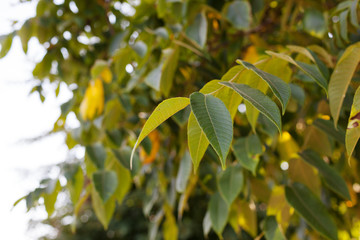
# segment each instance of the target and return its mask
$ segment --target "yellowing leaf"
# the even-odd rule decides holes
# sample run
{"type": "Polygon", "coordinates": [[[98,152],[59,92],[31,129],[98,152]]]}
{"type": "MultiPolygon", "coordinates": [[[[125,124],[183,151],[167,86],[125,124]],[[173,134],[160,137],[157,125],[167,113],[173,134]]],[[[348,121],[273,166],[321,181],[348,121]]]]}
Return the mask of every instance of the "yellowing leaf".
{"type": "Polygon", "coordinates": [[[243,60],[247,62],[252,63],[252,64],[258,61],[260,57],[255,46],[249,46],[246,50],[245,54],[244,55],[243,60]]]}
{"type": "Polygon", "coordinates": [[[360,88],[359,86],[355,94],[348,123],[348,127],[347,128],[345,141],[346,143],[346,148],[349,160],[351,156],[360,137],[360,88]]]}
{"type": "Polygon", "coordinates": [[[270,199],[268,204],[267,213],[265,213],[269,216],[275,214],[277,222],[281,225],[283,231],[285,232],[289,224],[289,220],[294,211],[293,210],[286,201],[284,187],[282,186],[275,186],[272,191],[270,199]]]}
{"type": "Polygon", "coordinates": [[[177,112],[189,105],[190,101],[189,98],[182,97],[178,97],[176,98],[172,98],[165,100],[158,105],[148,119],[145,124],[133,148],[130,159],[130,167],[132,167],[132,161],[135,151],[137,147],[145,137],[155,129],[162,123],[177,112]]]}
{"type": "Polygon", "coordinates": [[[87,89],[86,90],[84,98],[80,105],[80,111],[81,117],[85,120],[92,120],[95,116],[100,114],[103,112],[104,106],[104,92],[103,85],[100,79],[98,78],[94,80],[91,80],[87,89]]]}
{"type": "Polygon", "coordinates": [[[334,120],[335,127],[337,124],[342,104],[352,77],[360,60],[360,43],[356,43],[348,47],[338,61],[332,74],[330,79],[329,88],[329,98],[331,114],[334,120]]]}
{"type": "Polygon", "coordinates": [[[299,151],[299,147],[297,144],[288,132],[284,131],[280,137],[279,135],[277,149],[280,155],[281,160],[286,160],[286,161],[295,156],[297,156],[297,152],[299,151]]]}
{"type": "Polygon", "coordinates": [[[166,220],[165,221],[163,225],[163,232],[164,240],[177,240],[178,238],[178,228],[176,222],[176,220],[172,212],[170,207],[167,205],[164,206],[166,220]]]}
{"type": "Polygon", "coordinates": [[[97,60],[91,69],[91,75],[93,79],[95,79],[99,78],[105,82],[106,83],[110,83],[112,79],[112,73],[109,67],[107,62],[103,60],[97,60]]]}
{"type": "Polygon", "coordinates": [[[101,79],[106,83],[110,83],[112,80],[112,73],[110,69],[108,68],[104,68],[102,72],[100,74],[101,79]]]}

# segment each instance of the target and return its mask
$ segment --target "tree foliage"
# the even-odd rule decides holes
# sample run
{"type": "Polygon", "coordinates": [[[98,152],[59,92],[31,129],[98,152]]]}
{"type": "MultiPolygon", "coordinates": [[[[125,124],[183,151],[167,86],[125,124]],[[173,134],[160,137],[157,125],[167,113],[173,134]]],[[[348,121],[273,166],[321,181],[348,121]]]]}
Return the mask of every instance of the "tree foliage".
{"type": "Polygon", "coordinates": [[[354,239],[359,237],[360,227],[358,196],[360,191],[359,166],[360,152],[356,146],[360,135],[360,104],[359,75],[360,45],[359,8],[357,0],[337,1],[235,0],[231,1],[199,0],[131,0],[125,1],[103,0],[92,1],[72,0],[56,1],[38,0],[36,16],[27,20],[20,29],[1,37],[1,58],[9,51],[14,36],[19,36],[26,54],[30,38],[35,37],[46,50],[46,54],[33,70],[35,86],[33,90],[43,99],[42,85],[46,79],[58,86],[54,91],[59,92],[60,84],[65,83],[74,96],[61,105],[61,113],[51,132],[65,132],[68,149],[83,145],[86,150],[84,158],[64,160],[58,167],[61,171],[57,179],[44,179],[36,189],[25,197],[28,209],[37,205],[42,198],[50,219],[46,221],[60,229],[57,239],[95,239],[98,234],[108,238],[131,239],[201,239],[205,237],[225,239],[303,239],[307,238],[354,239]],[[59,191],[68,194],[70,210],[64,211],[54,208],[59,191]],[[69,129],[66,124],[68,114],[74,114],[81,124],[79,128],[69,129]],[[68,235],[70,228],[58,224],[67,215],[72,215],[71,231],[75,235],[68,235]],[[96,225],[92,212],[103,226],[96,225]]]}

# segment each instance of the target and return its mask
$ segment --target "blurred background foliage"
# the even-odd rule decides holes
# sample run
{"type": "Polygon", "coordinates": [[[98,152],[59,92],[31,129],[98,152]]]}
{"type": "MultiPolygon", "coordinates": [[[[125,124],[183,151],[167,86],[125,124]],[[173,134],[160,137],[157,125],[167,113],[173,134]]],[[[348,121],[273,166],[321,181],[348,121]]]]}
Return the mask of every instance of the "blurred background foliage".
{"type": "MultiPolygon", "coordinates": [[[[40,239],[219,239],[317,239],[321,238],[317,227],[300,216],[286,199],[285,185],[297,181],[319,199],[336,224],[338,239],[358,239],[360,235],[360,213],[358,198],[360,190],[359,167],[360,151],[356,149],[348,165],[344,143],[344,136],[355,90],[359,83],[359,71],[355,73],[342,105],[337,131],[333,126],[326,92],[309,77],[297,68],[278,58],[272,58],[261,68],[289,83],[292,95],[282,120],[282,134],[261,114],[254,119],[242,103],[234,115],[234,139],[231,152],[227,159],[228,170],[223,173],[214,149],[208,148],[196,173],[193,168],[187,146],[186,124],[190,111],[188,107],[174,115],[144,140],[135,156],[133,170],[129,166],[131,150],[147,118],[161,101],[170,97],[188,96],[213,79],[230,80],[236,70],[236,58],[253,63],[269,58],[265,51],[283,52],[302,62],[310,64],[312,60],[302,46],[315,52],[327,83],[337,61],[346,47],[360,40],[358,1],[318,0],[248,0],[130,0],[126,1],[102,0],[38,0],[36,16],[27,20],[20,29],[1,37],[1,57],[6,55],[15,36],[19,36],[26,54],[30,38],[36,38],[46,50],[46,54],[33,70],[35,86],[32,91],[45,101],[42,89],[43,80],[48,79],[57,86],[54,91],[58,94],[63,83],[72,91],[74,97],[61,105],[61,113],[52,131],[66,133],[66,143],[69,149],[81,145],[87,149],[84,158],[67,159],[53,168],[60,169],[58,178],[50,179],[45,176],[39,187],[24,197],[29,210],[41,204],[45,205],[49,218],[41,223],[31,223],[34,228],[39,224],[49,224],[56,232],[40,239]],[[301,158],[297,153],[308,148],[313,149],[337,174],[342,176],[348,189],[344,194],[332,190],[323,174],[317,167],[301,158]],[[228,174],[235,178],[235,198],[227,204],[221,190],[228,174]],[[80,123],[79,128],[67,128],[66,122],[69,115],[75,115],[80,123]]],[[[327,216],[320,216],[316,221],[326,223],[327,216]]],[[[246,78],[246,72],[240,76],[246,78]]]]}

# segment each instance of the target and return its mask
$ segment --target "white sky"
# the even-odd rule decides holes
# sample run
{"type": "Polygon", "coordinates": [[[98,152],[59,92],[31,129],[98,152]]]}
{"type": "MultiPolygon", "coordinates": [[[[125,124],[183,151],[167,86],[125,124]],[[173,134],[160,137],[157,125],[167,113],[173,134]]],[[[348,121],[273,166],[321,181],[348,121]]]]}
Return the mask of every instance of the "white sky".
{"type": "MultiPolygon", "coordinates": [[[[60,95],[57,99],[52,93],[53,86],[48,83],[45,89],[47,99],[43,105],[36,94],[28,95],[33,85],[31,81],[31,71],[35,62],[41,60],[44,50],[35,39],[31,40],[28,55],[23,54],[19,38],[15,38],[8,56],[0,60],[0,164],[0,233],[1,239],[14,240],[31,240],[47,229],[40,228],[27,232],[29,218],[43,219],[47,217],[43,210],[26,213],[25,201],[21,202],[18,206],[11,210],[13,203],[28,192],[38,186],[39,180],[43,175],[40,167],[64,161],[68,152],[64,142],[64,136],[58,134],[34,143],[26,143],[22,140],[38,136],[52,129],[53,124],[60,114],[59,105],[67,100],[71,95],[65,85],[61,88],[60,95]]],[[[0,0],[0,35],[5,34],[11,31],[11,20],[23,20],[35,15],[35,3],[17,4],[17,0],[0,0]]]]}

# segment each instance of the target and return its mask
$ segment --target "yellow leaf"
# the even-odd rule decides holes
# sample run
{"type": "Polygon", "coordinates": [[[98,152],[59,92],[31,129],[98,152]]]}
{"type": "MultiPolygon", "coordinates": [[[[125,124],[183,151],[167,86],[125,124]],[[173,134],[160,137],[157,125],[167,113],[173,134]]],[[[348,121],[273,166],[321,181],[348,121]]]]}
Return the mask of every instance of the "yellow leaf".
{"type": "Polygon", "coordinates": [[[297,152],[299,151],[299,147],[295,141],[293,139],[289,133],[285,131],[279,136],[278,141],[278,145],[277,149],[280,155],[281,160],[285,160],[286,161],[295,156],[297,156],[297,152]]]}
{"type": "Polygon", "coordinates": [[[275,186],[272,191],[267,210],[267,214],[268,216],[273,215],[275,215],[277,221],[280,225],[281,226],[283,231],[285,232],[289,224],[289,220],[294,211],[289,205],[286,200],[283,186],[275,186]]]}
{"type": "Polygon", "coordinates": [[[178,238],[178,228],[176,222],[176,220],[172,212],[171,208],[167,205],[165,205],[164,208],[166,219],[163,225],[163,232],[164,240],[177,240],[178,238]]]}
{"type": "Polygon", "coordinates": [[[97,115],[102,113],[103,112],[104,104],[104,92],[103,85],[99,77],[97,79],[90,81],[88,88],[86,90],[84,98],[80,105],[80,111],[81,117],[85,120],[91,120],[97,115]]]}
{"type": "Polygon", "coordinates": [[[100,78],[106,83],[110,83],[112,80],[112,73],[108,67],[107,67],[103,69],[100,74],[100,78]]]}
{"type": "Polygon", "coordinates": [[[246,51],[244,55],[243,60],[250,63],[254,63],[258,61],[260,56],[259,55],[257,52],[257,50],[255,46],[249,46],[246,51]]]}

